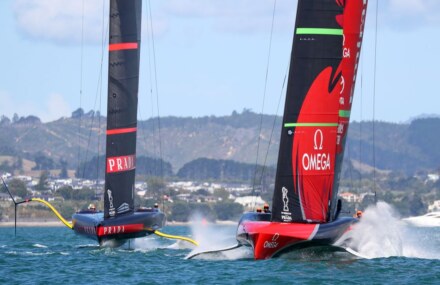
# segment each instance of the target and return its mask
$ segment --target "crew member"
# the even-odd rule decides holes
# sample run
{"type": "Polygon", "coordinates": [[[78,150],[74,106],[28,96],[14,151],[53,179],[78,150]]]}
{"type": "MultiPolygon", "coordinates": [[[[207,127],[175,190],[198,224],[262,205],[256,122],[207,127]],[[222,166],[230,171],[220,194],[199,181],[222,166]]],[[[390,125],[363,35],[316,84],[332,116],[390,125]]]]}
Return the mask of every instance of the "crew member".
{"type": "Polygon", "coordinates": [[[357,212],[356,210],[356,215],[354,217],[358,218],[359,220],[362,216],[363,212],[359,210],[357,212]]]}
{"type": "Polygon", "coordinates": [[[262,211],[260,207],[259,206],[256,210],[257,213],[261,213],[262,211]]]}
{"type": "Polygon", "coordinates": [[[94,212],[96,211],[96,208],[94,204],[92,203],[88,206],[88,210],[94,212]]]}
{"type": "Polygon", "coordinates": [[[265,214],[266,213],[270,213],[269,206],[267,203],[265,203],[263,209],[265,214]]]}
{"type": "Polygon", "coordinates": [[[157,202],[156,204],[155,202],[154,207],[154,211],[158,211],[159,210],[158,207],[159,207],[157,202]]]}

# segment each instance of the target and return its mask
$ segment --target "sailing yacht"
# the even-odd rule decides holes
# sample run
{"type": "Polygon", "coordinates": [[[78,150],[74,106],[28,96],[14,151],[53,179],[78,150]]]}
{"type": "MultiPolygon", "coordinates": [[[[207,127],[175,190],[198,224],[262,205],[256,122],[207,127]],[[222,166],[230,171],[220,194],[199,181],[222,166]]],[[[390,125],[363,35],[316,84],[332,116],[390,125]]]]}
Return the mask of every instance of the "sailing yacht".
{"type": "Polygon", "coordinates": [[[141,29],[141,20],[142,0],[110,0],[109,58],[108,71],[108,95],[106,145],[106,158],[104,202],[104,212],[98,212],[88,209],[74,214],[72,218],[73,230],[77,233],[97,240],[101,245],[118,246],[124,243],[128,239],[146,236],[163,227],[165,223],[165,215],[158,208],[148,209],[135,209],[134,204],[136,157],[137,111],[141,29]]]}
{"type": "Polygon", "coordinates": [[[72,222],[67,221],[49,202],[38,198],[30,198],[20,201],[16,201],[4,179],[0,175],[0,180],[10,196],[15,208],[15,233],[17,226],[17,205],[33,202],[39,202],[48,207],[59,219],[65,226],[71,229],[76,233],[98,241],[101,246],[112,247],[117,247],[122,245],[130,239],[142,237],[153,234],[169,239],[183,240],[198,246],[197,241],[187,237],[163,233],[159,231],[165,224],[166,220],[165,214],[157,207],[149,208],[135,208],[134,201],[136,158],[137,110],[138,94],[142,0],[110,0],[110,18],[108,88],[107,128],[106,135],[106,160],[104,202],[104,211],[97,211],[95,206],[91,204],[88,209],[79,211],[72,216],[72,222]]]}
{"type": "Polygon", "coordinates": [[[273,201],[271,213],[248,212],[244,214],[239,222],[236,235],[238,246],[252,246],[255,259],[265,259],[274,257],[299,248],[330,245],[343,235],[357,219],[350,217],[339,217],[341,201],[338,197],[338,188],[346,138],[348,129],[358,64],[361,48],[367,8],[367,0],[299,0],[298,4],[282,128],[273,201]]]}
{"type": "Polygon", "coordinates": [[[440,211],[435,211],[437,212],[430,212],[424,215],[412,217],[401,219],[405,222],[411,225],[421,227],[440,227],[440,211]]]}

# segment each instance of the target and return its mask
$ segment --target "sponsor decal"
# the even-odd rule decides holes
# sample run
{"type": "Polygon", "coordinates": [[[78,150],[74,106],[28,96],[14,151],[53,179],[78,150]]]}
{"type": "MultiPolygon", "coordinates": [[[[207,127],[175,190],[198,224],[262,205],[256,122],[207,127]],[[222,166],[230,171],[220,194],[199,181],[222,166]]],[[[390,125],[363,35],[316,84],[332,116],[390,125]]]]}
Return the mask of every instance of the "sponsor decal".
{"type": "Polygon", "coordinates": [[[95,235],[96,235],[96,230],[94,226],[80,226],[79,228],[78,226],[78,231],[81,232],[88,234],[95,235]]]}
{"type": "Polygon", "coordinates": [[[135,169],[135,155],[127,155],[129,156],[109,157],[107,159],[107,173],[113,173],[118,172],[129,171],[135,169]]]}
{"type": "Polygon", "coordinates": [[[281,218],[283,221],[284,222],[291,222],[292,220],[291,213],[289,212],[280,212],[282,213],[281,218]]]}
{"type": "Polygon", "coordinates": [[[115,214],[115,209],[113,203],[112,191],[109,189],[108,188],[107,192],[109,203],[109,216],[113,217],[115,214]]]}
{"type": "Polygon", "coordinates": [[[350,96],[350,104],[352,103],[353,97],[356,78],[356,75],[358,67],[358,62],[360,57],[360,53],[362,42],[363,36],[363,32],[365,24],[366,12],[367,0],[363,0],[363,6],[361,16],[359,32],[359,37],[356,46],[357,47],[356,58],[353,75],[353,82],[351,91],[350,96]]]}
{"type": "Polygon", "coordinates": [[[278,244],[277,240],[279,237],[279,233],[275,233],[272,238],[271,241],[265,241],[265,242],[263,246],[265,248],[275,248],[277,247],[279,243],[278,244]]]}
{"type": "MultiPolygon", "coordinates": [[[[327,170],[331,169],[330,157],[330,153],[324,153],[314,153],[310,154],[308,153],[304,153],[302,159],[302,163],[303,169],[307,171],[312,170],[316,170],[320,171],[327,170]]],[[[320,129],[316,129],[314,136],[314,150],[322,150],[323,148],[324,137],[323,133],[320,129]]]]}
{"type": "Polygon", "coordinates": [[[346,58],[350,58],[350,48],[345,48],[347,47],[343,48],[343,57],[346,58]]]}
{"type": "Polygon", "coordinates": [[[282,187],[282,194],[283,206],[283,210],[281,213],[281,219],[285,222],[290,222],[292,219],[290,211],[288,205],[289,200],[288,197],[288,190],[286,187],[282,187]]]}
{"type": "MultiPolygon", "coordinates": [[[[340,86],[341,84],[341,89],[340,94],[342,94],[345,88],[345,80],[343,75],[341,75],[341,81],[340,86]]],[[[344,97],[340,97],[340,104],[343,105],[345,104],[344,97]]]]}
{"type": "Polygon", "coordinates": [[[129,206],[125,201],[124,203],[120,205],[116,211],[119,214],[124,213],[129,211],[129,206]]]}
{"type": "Polygon", "coordinates": [[[104,226],[103,229],[104,235],[117,234],[126,232],[125,231],[125,226],[104,226]]]}
{"type": "Polygon", "coordinates": [[[121,234],[133,233],[142,231],[146,230],[143,224],[126,224],[124,225],[103,226],[99,226],[97,230],[98,232],[98,236],[112,235],[121,234]]]}
{"type": "Polygon", "coordinates": [[[315,132],[314,137],[314,150],[322,150],[323,140],[323,134],[321,130],[319,129],[318,128],[315,132]],[[319,147],[317,146],[319,145],[319,147]],[[318,143],[319,141],[319,144],[318,143]]]}

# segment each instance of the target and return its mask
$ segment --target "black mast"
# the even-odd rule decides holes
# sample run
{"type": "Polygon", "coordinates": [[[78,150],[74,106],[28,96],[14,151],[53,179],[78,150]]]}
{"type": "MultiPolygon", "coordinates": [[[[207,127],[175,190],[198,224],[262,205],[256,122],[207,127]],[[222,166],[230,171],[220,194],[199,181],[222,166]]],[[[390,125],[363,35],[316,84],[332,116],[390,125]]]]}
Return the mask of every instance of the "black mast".
{"type": "Polygon", "coordinates": [[[107,135],[106,140],[106,165],[104,207],[104,217],[109,218],[134,211],[134,188],[135,178],[136,156],[137,112],[141,29],[141,0],[110,0],[109,60],[108,79],[107,135]]]}

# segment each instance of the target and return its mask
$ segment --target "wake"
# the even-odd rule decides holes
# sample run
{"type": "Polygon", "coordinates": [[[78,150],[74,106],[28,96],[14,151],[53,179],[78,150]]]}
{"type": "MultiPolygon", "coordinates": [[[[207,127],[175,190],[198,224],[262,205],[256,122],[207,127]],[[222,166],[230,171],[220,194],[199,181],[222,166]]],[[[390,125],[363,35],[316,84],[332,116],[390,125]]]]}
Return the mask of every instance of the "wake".
{"type": "Polygon", "coordinates": [[[401,222],[398,213],[388,204],[384,202],[378,202],[376,205],[368,207],[365,211],[359,223],[353,226],[352,230],[343,236],[335,245],[344,245],[356,250],[359,254],[367,258],[383,258],[396,256],[401,257],[405,257],[429,259],[440,259],[439,240],[438,238],[440,233],[437,229],[426,229],[413,227],[401,222]]]}
{"type": "MultiPolygon", "coordinates": [[[[192,219],[191,230],[194,237],[199,242],[199,246],[193,249],[187,256],[192,256],[198,253],[215,251],[231,247],[237,244],[235,237],[235,227],[229,227],[231,226],[224,227],[213,224],[206,223],[199,215],[195,215],[192,219]]],[[[241,247],[235,249],[222,252],[208,253],[195,257],[196,259],[213,260],[234,260],[248,258],[252,258],[252,251],[245,247],[241,247]]]]}
{"type": "MultiPolygon", "coordinates": [[[[355,250],[354,254],[364,258],[377,258],[402,257],[428,259],[440,259],[440,228],[417,228],[401,221],[398,213],[393,207],[384,202],[378,202],[377,204],[369,207],[365,210],[361,219],[356,225],[339,240],[334,245],[346,247],[355,250]]],[[[186,241],[177,241],[171,244],[165,243],[160,239],[154,236],[137,239],[129,245],[130,249],[146,252],[161,249],[192,250],[187,256],[192,256],[196,259],[211,260],[226,260],[249,259],[253,258],[252,248],[242,247],[222,252],[204,253],[229,248],[237,243],[235,236],[235,227],[217,225],[208,223],[198,216],[193,216],[191,226],[192,237],[200,244],[196,247],[186,241]],[[201,252],[205,254],[196,255],[201,252]]]]}

